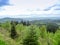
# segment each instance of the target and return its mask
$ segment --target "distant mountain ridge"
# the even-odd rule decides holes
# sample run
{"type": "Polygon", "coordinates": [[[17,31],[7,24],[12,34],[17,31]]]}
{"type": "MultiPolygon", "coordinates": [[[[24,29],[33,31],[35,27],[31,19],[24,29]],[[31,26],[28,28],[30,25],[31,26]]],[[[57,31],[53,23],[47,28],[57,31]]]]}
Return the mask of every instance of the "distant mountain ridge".
{"type": "Polygon", "coordinates": [[[46,20],[46,21],[51,20],[60,20],[60,17],[41,17],[29,18],[16,18],[4,17],[6,18],[2,18],[1,17],[0,22],[12,21],[18,21],[19,22],[23,20],[24,21],[30,21],[39,20],[43,20],[41,21],[46,20]]]}
{"type": "Polygon", "coordinates": [[[4,17],[6,18],[2,18],[1,17],[0,22],[12,21],[21,21],[23,19],[18,18],[14,18],[4,17]]]}

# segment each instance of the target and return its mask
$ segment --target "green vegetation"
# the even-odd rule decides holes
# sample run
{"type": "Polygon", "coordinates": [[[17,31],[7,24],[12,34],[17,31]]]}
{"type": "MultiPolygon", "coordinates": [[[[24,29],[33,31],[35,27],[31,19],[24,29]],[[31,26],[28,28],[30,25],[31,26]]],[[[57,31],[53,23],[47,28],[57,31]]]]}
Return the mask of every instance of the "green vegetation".
{"type": "Polygon", "coordinates": [[[4,41],[0,40],[0,45],[7,45],[4,41]]]}
{"type": "Polygon", "coordinates": [[[12,39],[15,39],[17,37],[17,33],[15,29],[15,27],[16,23],[12,22],[11,23],[11,35],[10,35],[12,39]]]}
{"type": "Polygon", "coordinates": [[[38,45],[38,41],[37,40],[38,38],[35,31],[34,32],[34,27],[32,25],[30,29],[29,31],[30,31],[28,35],[23,41],[23,45],[38,45]]]}
{"type": "Polygon", "coordinates": [[[37,24],[30,24],[30,22],[25,23],[27,22],[22,23],[21,21],[21,23],[13,21],[11,22],[6,21],[8,22],[0,23],[0,45],[60,45],[60,27],[59,29],[60,25],[59,27],[58,25],[54,23],[40,24],[39,23],[39,27],[37,24]]]}

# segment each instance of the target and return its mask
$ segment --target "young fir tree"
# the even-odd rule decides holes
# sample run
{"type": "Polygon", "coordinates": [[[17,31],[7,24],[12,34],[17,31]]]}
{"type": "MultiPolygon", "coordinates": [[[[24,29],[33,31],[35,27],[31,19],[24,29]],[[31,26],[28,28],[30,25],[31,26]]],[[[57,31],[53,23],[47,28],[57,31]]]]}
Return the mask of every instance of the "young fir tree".
{"type": "Polygon", "coordinates": [[[40,45],[49,45],[49,39],[47,35],[46,26],[44,25],[43,24],[40,28],[40,45]]]}
{"type": "Polygon", "coordinates": [[[38,40],[37,42],[38,36],[37,38],[36,33],[33,27],[33,25],[31,29],[30,27],[30,30],[28,31],[30,31],[28,35],[23,41],[23,45],[38,45],[38,40]]]}

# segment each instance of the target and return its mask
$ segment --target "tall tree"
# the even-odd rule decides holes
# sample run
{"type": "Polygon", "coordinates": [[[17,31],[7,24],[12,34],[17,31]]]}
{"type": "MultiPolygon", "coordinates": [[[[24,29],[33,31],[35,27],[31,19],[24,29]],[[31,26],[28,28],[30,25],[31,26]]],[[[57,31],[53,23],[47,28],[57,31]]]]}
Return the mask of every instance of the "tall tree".
{"type": "Polygon", "coordinates": [[[37,39],[38,39],[36,35],[36,33],[33,27],[34,26],[32,26],[28,35],[23,41],[23,45],[38,45],[38,43],[37,39]]]}
{"type": "Polygon", "coordinates": [[[17,37],[17,33],[15,29],[15,25],[14,22],[11,22],[12,26],[11,24],[11,38],[14,39],[17,37]]]}

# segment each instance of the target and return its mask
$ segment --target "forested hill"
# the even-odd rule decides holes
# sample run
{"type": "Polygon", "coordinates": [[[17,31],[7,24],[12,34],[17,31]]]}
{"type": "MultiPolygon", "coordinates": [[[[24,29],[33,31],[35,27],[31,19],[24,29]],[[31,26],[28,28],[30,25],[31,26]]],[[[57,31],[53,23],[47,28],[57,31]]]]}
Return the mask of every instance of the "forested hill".
{"type": "Polygon", "coordinates": [[[49,22],[49,21],[56,22],[60,22],[60,18],[58,17],[42,17],[30,18],[12,18],[7,17],[3,18],[0,18],[0,22],[12,21],[18,21],[19,22],[23,20],[24,21],[38,21],[49,22]]]}

